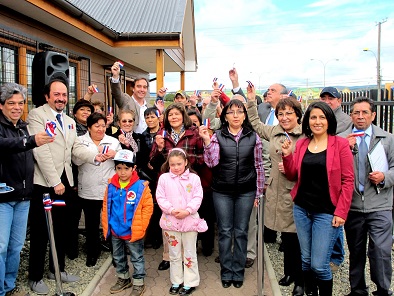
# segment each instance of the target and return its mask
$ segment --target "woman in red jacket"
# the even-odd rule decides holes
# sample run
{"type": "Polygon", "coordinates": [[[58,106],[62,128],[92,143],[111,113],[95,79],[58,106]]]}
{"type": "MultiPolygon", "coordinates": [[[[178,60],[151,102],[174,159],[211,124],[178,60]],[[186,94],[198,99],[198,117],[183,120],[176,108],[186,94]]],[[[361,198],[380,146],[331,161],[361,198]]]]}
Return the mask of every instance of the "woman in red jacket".
{"type": "Polygon", "coordinates": [[[317,289],[321,295],[332,295],[333,280],[329,262],[333,247],[337,237],[340,226],[344,225],[350,207],[354,183],[353,159],[349,144],[346,139],[335,136],[337,123],[335,116],[331,108],[323,102],[315,102],[310,105],[305,113],[301,129],[307,138],[297,140],[295,152],[291,153],[291,141],[287,140],[282,144],[283,161],[286,177],[290,180],[297,182],[291,192],[294,203],[293,213],[301,249],[302,257],[302,267],[305,279],[305,291],[307,295],[317,295],[317,289]]]}

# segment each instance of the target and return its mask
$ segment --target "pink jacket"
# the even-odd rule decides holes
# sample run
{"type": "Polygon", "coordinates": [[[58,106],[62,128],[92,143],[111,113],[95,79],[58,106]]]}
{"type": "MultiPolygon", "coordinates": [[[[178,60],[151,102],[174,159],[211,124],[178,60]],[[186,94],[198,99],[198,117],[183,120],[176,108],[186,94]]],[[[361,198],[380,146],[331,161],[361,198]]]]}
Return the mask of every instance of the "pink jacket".
{"type": "MultiPolygon", "coordinates": [[[[352,199],[354,184],[353,157],[350,149],[348,140],[337,136],[329,136],[328,138],[326,162],[330,197],[333,204],[336,208],[333,214],[346,220],[352,199]]],[[[283,157],[283,162],[286,177],[291,181],[297,181],[290,193],[294,201],[300,184],[301,170],[302,161],[306,152],[310,139],[306,138],[297,140],[295,151],[287,157],[283,157]]]]}
{"type": "Polygon", "coordinates": [[[191,172],[187,169],[182,175],[178,176],[170,172],[162,174],[159,178],[156,193],[157,202],[163,213],[160,222],[162,229],[181,232],[195,231],[199,231],[199,224],[201,221],[197,212],[201,204],[203,196],[203,192],[199,176],[191,172]],[[170,213],[175,209],[185,209],[190,212],[190,215],[181,220],[176,218],[170,213]]]}

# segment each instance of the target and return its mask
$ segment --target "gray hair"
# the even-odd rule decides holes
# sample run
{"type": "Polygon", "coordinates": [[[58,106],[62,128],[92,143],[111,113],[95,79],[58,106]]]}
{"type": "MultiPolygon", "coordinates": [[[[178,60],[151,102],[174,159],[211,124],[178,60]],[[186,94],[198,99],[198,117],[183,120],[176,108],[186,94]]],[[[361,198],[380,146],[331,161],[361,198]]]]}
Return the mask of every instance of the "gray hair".
{"type": "Polygon", "coordinates": [[[11,97],[16,94],[21,94],[23,98],[24,102],[26,101],[27,89],[23,86],[16,83],[5,83],[1,88],[0,104],[4,105],[7,99],[13,98],[11,97]]]}

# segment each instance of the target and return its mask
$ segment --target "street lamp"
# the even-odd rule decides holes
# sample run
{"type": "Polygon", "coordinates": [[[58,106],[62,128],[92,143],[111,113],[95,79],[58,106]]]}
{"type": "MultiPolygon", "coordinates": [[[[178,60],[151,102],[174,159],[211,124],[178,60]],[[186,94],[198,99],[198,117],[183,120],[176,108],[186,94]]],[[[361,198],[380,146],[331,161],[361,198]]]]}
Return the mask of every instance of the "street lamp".
{"type": "Polygon", "coordinates": [[[327,63],[329,63],[331,61],[339,61],[339,59],[331,59],[325,62],[322,62],[324,61],[317,59],[313,59],[313,58],[309,60],[314,61],[318,61],[322,63],[323,67],[324,74],[324,78],[323,83],[325,88],[325,71],[327,63]]]}
{"type": "Polygon", "coordinates": [[[375,52],[367,48],[364,48],[363,51],[367,52],[367,51],[371,52],[374,56],[375,57],[377,66],[376,65],[377,71],[377,101],[381,101],[381,83],[380,66],[380,57],[378,54],[378,58],[375,53],[375,52]]]}

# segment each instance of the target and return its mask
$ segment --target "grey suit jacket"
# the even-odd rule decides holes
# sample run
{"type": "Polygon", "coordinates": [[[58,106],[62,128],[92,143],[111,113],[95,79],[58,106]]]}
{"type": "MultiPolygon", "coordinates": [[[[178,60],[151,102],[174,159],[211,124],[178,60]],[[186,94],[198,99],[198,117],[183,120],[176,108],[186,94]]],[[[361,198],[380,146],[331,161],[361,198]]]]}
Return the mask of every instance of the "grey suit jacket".
{"type": "MultiPolygon", "coordinates": [[[[115,102],[119,109],[123,109],[132,110],[135,114],[135,119],[134,123],[133,130],[136,130],[138,128],[140,116],[144,117],[144,114],[140,114],[140,106],[136,103],[134,99],[126,93],[123,93],[121,90],[120,83],[114,83],[111,81],[110,83],[112,96],[115,100],[115,102]]],[[[147,102],[147,106],[150,107],[148,103],[147,102]]]]}
{"type": "Polygon", "coordinates": [[[43,145],[34,149],[33,152],[35,160],[34,184],[49,187],[53,187],[61,183],[61,175],[65,170],[70,186],[74,185],[71,163],[71,155],[74,154],[85,162],[95,164],[94,158],[99,153],[89,151],[79,140],[76,133],[76,124],[74,120],[63,113],[63,123],[64,133],[59,125],[49,105],[46,104],[30,111],[27,119],[29,134],[35,134],[45,130],[46,121],[52,121],[56,122],[56,132],[55,141],[51,143],[43,145]]]}

